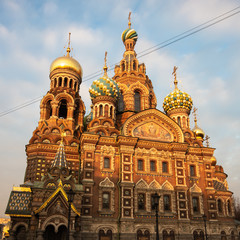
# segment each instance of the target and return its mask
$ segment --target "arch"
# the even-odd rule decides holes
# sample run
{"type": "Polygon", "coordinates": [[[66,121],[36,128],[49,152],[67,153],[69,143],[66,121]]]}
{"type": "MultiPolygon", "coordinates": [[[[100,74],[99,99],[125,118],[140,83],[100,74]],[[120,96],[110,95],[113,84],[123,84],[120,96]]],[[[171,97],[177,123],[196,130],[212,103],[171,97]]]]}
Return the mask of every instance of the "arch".
{"type": "Polygon", "coordinates": [[[53,82],[54,81],[53,87],[55,87],[53,88],[57,87],[57,78],[54,78],[53,82]]]}
{"type": "Polygon", "coordinates": [[[41,101],[40,106],[45,106],[43,105],[47,104],[48,101],[50,101],[54,100],[54,95],[50,93],[47,93],[43,98],[41,101]]]}
{"type": "Polygon", "coordinates": [[[114,184],[107,176],[104,180],[99,183],[99,186],[102,187],[109,187],[114,188],[114,184]]]}
{"type": "Polygon", "coordinates": [[[59,93],[56,97],[55,100],[59,102],[63,99],[64,99],[68,102],[66,103],[74,104],[74,100],[72,96],[70,94],[63,92],[59,93]]]}
{"type": "Polygon", "coordinates": [[[101,103],[99,106],[99,117],[102,116],[103,116],[103,105],[101,103]]]}
{"type": "Polygon", "coordinates": [[[142,239],[146,240],[150,240],[150,231],[147,229],[138,229],[137,232],[137,240],[141,240],[142,239]]]}
{"type": "Polygon", "coordinates": [[[27,235],[26,228],[24,225],[19,225],[16,229],[15,236],[16,234],[16,238],[14,239],[19,240],[26,240],[27,236],[26,233],[27,235]]]}
{"type": "Polygon", "coordinates": [[[231,202],[229,198],[227,201],[227,205],[228,215],[232,216],[230,215],[232,215],[232,211],[231,202]]]}
{"type": "Polygon", "coordinates": [[[121,90],[119,97],[118,102],[118,110],[119,112],[123,112],[125,107],[123,95],[121,90]]]}
{"type": "Polygon", "coordinates": [[[14,225],[12,230],[15,231],[16,231],[18,227],[23,226],[27,229],[25,230],[28,230],[28,224],[24,222],[20,222],[18,223],[17,223],[14,225]]]}
{"type": "Polygon", "coordinates": [[[74,85],[74,90],[77,91],[77,82],[75,82],[74,85]]]}
{"type": "Polygon", "coordinates": [[[221,198],[218,198],[217,201],[217,209],[219,214],[223,214],[223,202],[221,198]]]}
{"type": "Polygon", "coordinates": [[[109,105],[107,104],[105,104],[104,109],[104,115],[105,117],[109,117],[108,110],[109,112],[109,105]]]}
{"type": "Polygon", "coordinates": [[[110,118],[113,118],[114,116],[114,110],[112,105],[110,108],[110,118]]]}
{"type": "Polygon", "coordinates": [[[163,190],[167,190],[170,191],[168,190],[173,191],[174,189],[174,188],[171,183],[167,182],[169,181],[167,180],[163,183],[162,188],[163,190]]]}
{"type": "Polygon", "coordinates": [[[61,224],[58,227],[57,231],[55,230],[57,229],[55,229],[53,224],[49,224],[46,228],[44,234],[44,239],[47,240],[62,240],[66,239],[67,235],[67,227],[65,225],[61,224]]]}
{"type": "Polygon", "coordinates": [[[221,240],[227,240],[226,232],[225,231],[221,231],[221,240]]]}
{"type": "Polygon", "coordinates": [[[149,95],[149,91],[146,86],[138,81],[138,82],[135,83],[130,86],[129,89],[130,92],[134,93],[136,90],[140,92],[141,96],[147,96],[149,95]]]}
{"type": "Polygon", "coordinates": [[[53,225],[54,227],[55,232],[57,232],[59,227],[62,225],[64,225],[66,228],[68,225],[68,220],[65,216],[61,215],[53,215],[51,216],[46,219],[45,220],[41,226],[41,230],[43,230],[44,231],[48,225],[53,225]],[[55,222],[54,219],[56,219],[56,218],[60,220],[61,224],[57,225],[53,222],[55,222]]]}

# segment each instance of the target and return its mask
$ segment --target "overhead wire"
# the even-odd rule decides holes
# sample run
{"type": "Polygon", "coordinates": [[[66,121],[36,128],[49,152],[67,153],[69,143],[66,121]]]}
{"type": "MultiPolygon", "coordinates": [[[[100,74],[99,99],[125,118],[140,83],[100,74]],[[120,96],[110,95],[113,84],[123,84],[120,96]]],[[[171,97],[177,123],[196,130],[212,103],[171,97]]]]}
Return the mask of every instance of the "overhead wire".
{"type": "MultiPolygon", "coordinates": [[[[212,26],[229,18],[235,15],[240,13],[240,11],[235,11],[240,8],[240,6],[239,6],[235,8],[222,14],[203,23],[199,25],[184,32],[173,37],[154,46],[144,50],[138,53],[138,58],[140,58],[150,54],[154,52],[170,45],[188,37],[197,33],[212,26]],[[230,13],[233,13],[229,15],[226,15],[230,13]]],[[[27,102],[10,109],[7,110],[0,113],[0,117],[2,117],[8,114],[28,106],[39,101],[40,101],[43,96],[38,97],[27,102]]],[[[102,73],[102,69],[91,74],[87,75],[83,81],[81,82],[85,82],[97,77],[102,73]]],[[[119,62],[109,66],[108,70],[111,71],[114,69],[115,65],[119,64],[119,62]]]]}

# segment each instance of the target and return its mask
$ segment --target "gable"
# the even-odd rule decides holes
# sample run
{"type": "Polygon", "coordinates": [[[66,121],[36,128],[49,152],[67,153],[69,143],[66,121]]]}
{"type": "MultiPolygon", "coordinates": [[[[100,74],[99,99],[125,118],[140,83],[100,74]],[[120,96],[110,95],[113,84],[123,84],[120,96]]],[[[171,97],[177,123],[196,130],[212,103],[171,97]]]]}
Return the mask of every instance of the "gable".
{"type": "Polygon", "coordinates": [[[122,135],[129,136],[138,137],[142,139],[146,139],[159,141],[170,142],[184,142],[184,136],[182,130],[176,122],[160,111],[155,109],[150,109],[143,111],[136,114],[127,119],[122,128],[122,135]]]}

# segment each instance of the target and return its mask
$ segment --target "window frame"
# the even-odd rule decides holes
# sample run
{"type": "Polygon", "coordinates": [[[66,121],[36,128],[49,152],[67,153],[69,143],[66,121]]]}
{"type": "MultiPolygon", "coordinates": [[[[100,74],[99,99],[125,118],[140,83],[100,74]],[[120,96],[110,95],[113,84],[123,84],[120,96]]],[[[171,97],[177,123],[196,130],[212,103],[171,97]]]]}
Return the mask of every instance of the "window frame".
{"type": "Polygon", "coordinates": [[[138,159],[137,162],[137,170],[140,171],[144,171],[144,160],[142,159],[138,159]],[[140,163],[141,161],[141,168],[140,166],[139,162],[140,163]]]}

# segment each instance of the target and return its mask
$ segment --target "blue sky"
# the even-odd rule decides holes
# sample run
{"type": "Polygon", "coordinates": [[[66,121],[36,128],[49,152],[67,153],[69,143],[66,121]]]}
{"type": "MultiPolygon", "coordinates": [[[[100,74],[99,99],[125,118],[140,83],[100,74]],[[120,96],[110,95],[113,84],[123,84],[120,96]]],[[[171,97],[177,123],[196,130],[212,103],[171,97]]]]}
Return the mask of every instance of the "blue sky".
{"type": "MultiPolygon", "coordinates": [[[[79,61],[83,69],[83,81],[86,76],[102,69],[104,62],[104,53],[108,50],[108,66],[117,63],[121,60],[124,51],[124,47],[121,41],[121,32],[127,28],[129,10],[132,11],[132,27],[137,31],[139,38],[135,48],[137,53],[162,42],[239,6],[240,2],[236,0],[181,0],[115,1],[111,0],[91,1],[72,0],[68,1],[40,0],[0,0],[0,112],[4,111],[35,98],[45,95],[50,88],[49,69],[52,60],[64,54],[68,39],[68,33],[71,32],[72,55],[79,61]]],[[[240,119],[239,95],[240,83],[239,79],[240,53],[240,13],[212,27],[139,59],[146,64],[147,74],[152,81],[158,102],[157,108],[162,111],[162,103],[165,96],[173,90],[173,79],[171,74],[174,66],[178,66],[179,88],[190,94],[195,105],[198,109],[198,124],[210,138],[210,146],[216,148],[215,155],[219,164],[221,164],[228,175],[228,181],[230,189],[236,196],[240,196],[239,188],[240,152],[240,119]]],[[[28,142],[39,120],[39,102],[7,115],[0,117],[0,190],[0,216],[4,216],[5,208],[12,186],[23,183],[26,164],[25,146],[28,142]]],[[[94,79],[82,83],[80,93],[89,112],[90,101],[88,89],[94,79]]],[[[193,119],[191,115],[191,125],[193,128],[193,119]]],[[[109,72],[109,76],[113,76],[113,72],[109,72]]]]}

